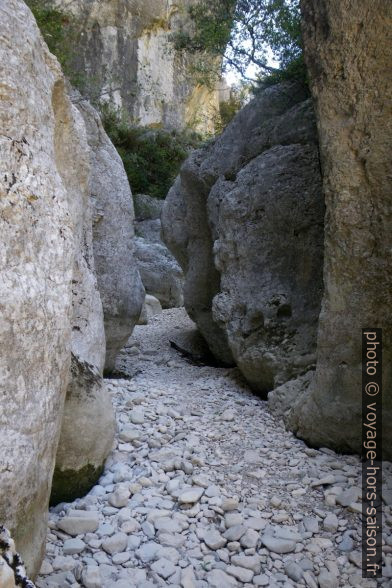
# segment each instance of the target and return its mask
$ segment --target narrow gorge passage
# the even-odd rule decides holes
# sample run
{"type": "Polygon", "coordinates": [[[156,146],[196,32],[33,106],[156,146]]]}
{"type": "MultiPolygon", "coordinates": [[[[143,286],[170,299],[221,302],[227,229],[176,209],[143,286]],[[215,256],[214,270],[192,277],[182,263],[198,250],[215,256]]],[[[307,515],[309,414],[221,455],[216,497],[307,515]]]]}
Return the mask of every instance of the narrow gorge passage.
{"type": "MultiPolygon", "coordinates": [[[[326,588],[336,586],[375,586],[374,581],[361,579],[360,528],[360,465],[358,456],[339,456],[332,451],[311,449],[284,428],[269,412],[267,404],[254,395],[241,381],[238,370],[192,365],[170,346],[170,339],[193,326],[183,309],[171,309],[153,318],[148,325],[136,328],[117,365],[130,378],[107,380],[116,410],[118,431],[114,448],[98,485],[85,497],[51,510],[45,559],[37,583],[37,588],[51,588],[83,584],[86,588],[148,588],[158,586],[175,586],[185,588],[226,588],[234,586],[302,586],[326,588]]],[[[385,544],[392,546],[391,517],[386,515],[385,544]]],[[[390,581],[386,575],[381,585],[389,587],[390,581]]]]}

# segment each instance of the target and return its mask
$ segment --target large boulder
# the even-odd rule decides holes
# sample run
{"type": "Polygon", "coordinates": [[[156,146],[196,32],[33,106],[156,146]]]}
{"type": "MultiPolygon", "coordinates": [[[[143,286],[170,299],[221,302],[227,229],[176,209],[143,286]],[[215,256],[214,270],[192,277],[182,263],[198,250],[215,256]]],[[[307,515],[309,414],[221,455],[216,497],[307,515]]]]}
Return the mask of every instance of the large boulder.
{"type": "Polygon", "coordinates": [[[390,109],[386,106],[392,102],[392,73],[390,65],[392,54],[390,24],[392,16],[392,3],[388,0],[365,0],[358,2],[335,0],[302,0],[302,9],[305,52],[317,114],[327,211],[325,241],[324,294],[318,339],[318,359],[315,377],[289,414],[288,421],[297,434],[314,444],[332,446],[341,450],[361,452],[361,328],[383,328],[383,451],[386,459],[392,459],[392,430],[388,424],[392,417],[392,274],[390,259],[392,247],[391,181],[392,174],[390,109]]]}
{"type": "Polygon", "coordinates": [[[183,305],[183,294],[184,278],[182,270],[176,260],[161,239],[161,224],[160,217],[163,205],[163,201],[147,195],[138,194],[134,198],[136,220],[135,225],[135,232],[137,237],[135,243],[135,253],[138,266],[146,293],[158,298],[163,308],[179,307],[183,305]]]}
{"type": "Polygon", "coordinates": [[[95,482],[102,471],[104,462],[112,446],[115,428],[113,407],[102,377],[106,351],[103,310],[94,269],[92,229],[92,218],[89,183],[96,169],[90,169],[90,159],[84,122],[79,110],[62,94],[57,97],[62,114],[61,124],[55,137],[57,150],[64,152],[58,169],[70,197],[70,211],[73,219],[75,252],[72,285],[73,304],[71,349],[72,353],[71,378],[68,386],[51,493],[51,502],[70,501],[85,494],[95,482]],[[84,175],[75,176],[72,160],[76,155],[84,164],[84,175]],[[68,120],[73,121],[73,128],[77,129],[78,133],[68,137],[67,148],[63,150],[64,141],[67,131],[68,120]]]}
{"type": "Polygon", "coordinates": [[[318,155],[317,134],[312,105],[299,85],[286,83],[268,89],[240,112],[218,140],[207,148],[194,153],[186,162],[165,203],[162,216],[164,240],[177,258],[185,274],[185,307],[219,360],[229,364],[233,359],[254,389],[266,393],[277,385],[296,377],[307,371],[315,362],[317,324],[322,293],[323,227],[324,208],[318,155]]]}
{"type": "Polygon", "coordinates": [[[71,373],[71,380],[66,399],[51,494],[51,503],[68,502],[85,495],[96,482],[103,470],[104,462],[112,447],[115,433],[115,422],[111,397],[102,379],[102,375],[95,366],[72,354],[71,373]]]}
{"type": "Polygon", "coordinates": [[[106,354],[105,369],[109,372],[114,369],[115,358],[130,336],[141,312],[145,293],[134,256],[134,214],[132,196],[125,170],[121,158],[106,134],[103,128],[98,114],[88,102],[79,98],[76,102],[86,125],[91,170],[90,183],[90,191],[93,210],[93,239],[94,261],[99,291],[101,296],[104,314],[106,341],[106,354]]]}
{"type": "Polygon", "coordinates": [[[178,264],[171,254],[163,243],[155,242],[142,238],[135,238],[135,253],[139,270],[146,292],[159,300],[163,308],[170,308],[182,306],[183,302],[183,274],[178,264]]]}
{"type": "MultiPolygon", "coordinates": [[[[38,572],[46,540],[48,503],[71,360],[72,298],[72,278],[74,262],[74,228],[70,205],[71,196],[60,172],[65,156],[82,185],[86,183],[86,163],[83,153],[73,151],[75,136],[78,132],[71,117],[63,118],[63,105],[67,104],[62,73],[58,64],[45,45],[30,11],[21,0],[10,0],[0,4],[0,57],[2,65],[2,89],[0,99],[1,145],[0,210],[1,260],[0,265],[0,387],[1,391],[0,440],[2,455],[0,462],[0,519],[10,530],[31,574],[38,572]],[[62,143],[57,140],[61,131],[62,143]]],[[[75,181],[73,187],[76,192],[80,189],[75,181]]]]}

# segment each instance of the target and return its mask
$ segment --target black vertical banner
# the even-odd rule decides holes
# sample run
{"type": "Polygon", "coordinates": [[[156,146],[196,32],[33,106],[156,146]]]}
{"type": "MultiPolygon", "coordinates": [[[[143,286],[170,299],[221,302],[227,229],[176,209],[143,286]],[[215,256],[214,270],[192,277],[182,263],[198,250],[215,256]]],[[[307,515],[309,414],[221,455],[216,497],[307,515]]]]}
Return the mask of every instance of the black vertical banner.
{"type": "Polygon", "coordinates": [[[382,572],[382,434],[382,328],[362,329],[362,516],[362,577],[367,578],[382,578],[382,572]]]}

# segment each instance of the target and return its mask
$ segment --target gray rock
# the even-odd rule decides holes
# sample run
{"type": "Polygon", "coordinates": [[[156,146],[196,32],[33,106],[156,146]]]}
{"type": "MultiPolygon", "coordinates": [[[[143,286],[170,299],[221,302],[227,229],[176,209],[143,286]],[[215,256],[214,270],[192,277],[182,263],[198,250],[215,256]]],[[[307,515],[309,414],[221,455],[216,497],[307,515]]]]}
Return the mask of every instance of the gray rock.
{"type": "MultiPolygon", "coordinates": [[[[56,465],[52,482],[51,503],[55,504],[65,501],[71,501],[87,493],[99,478],[105,461],[112,447],[115,433],[115,419],[110,395],[102,379],[103,362],[98,368],[92,365],[90,356],[85,360],[73,354],[71,362],[71,382],[67,392],[60,438],[56,458],[56,465]]],[[[73,342],[74,351],[77,344],[73,342]]],[[[85,334],[88,336],[89,328],[85,334]]]]}
{"type": "Polygon", "coordinates": [[[304,571],[295,561],[290,561],[286,563],[285,568],[285,572],[287,576],[295,582],[299,582],[302,578],[304,571]]]}
{"type": "Polygon", "coordinates": [[[296,547],[296,542],[288,539],[283,539],[271,537],[270,535],[262,535],[261,540],[262,544],[270,551],[275,553],[282,554],[289,553],[294,551],[296,547]]]}
{"type": "Polygon", "coordinates": [[[145,325],[149,323],[150,319],[159,314],[162,313],[162,308],[161,304],[158,299],[153,296],[146,294],[146,295],[138,323],[140,325],[145,325]]]}
{"type": "Polygon", "coordinates": [[[161,558],[155,562],[151,565],[151,569],[155,572],[160,576],[166,580],[173,575],[176,569],[175,565],[169,560],[165,558],[161,558]]]}
{"type": "Polygon", "coordinates": [[[99,517],[97,512],[89,511],[72,511],[72,516],[66,516],[59,521],[57,525],[59,529],[72,536],[75,536],[87,533],[92,533],[96,531],[99,525],[99,517]]]}
{"type": "Polygon", "coordinates": [[[338,519],[336,515],[332,513],[329,513],[326,517],[323,522],[323,528],[327,531],[333,533],[337,531],[339,524],[339,523],[338,519]]]}
{"type": "Polygon", "coordinates": [[[237,579],[244,583],[249,582],[253,579],[254,573],[252,570],[237,566],[229,565],[225,570],[227,574],[233,576],[237,579]]]}
{"type": "Polygon", "coordinates": [[[97,566],[87,566],[83,572],[82,576],[83,584],[86,588],[102,588],[102,580],[99,567],[97,566]]]}
{"type": "MultiPolygon", "coordinates": [[[[324,181],[326,208],[325,256],[324,275],[325,290],[318,336],[318,361],[314,380],[293,408],[289,425],[314,446],[332,446],[340,450],[361,453],[362,408],[357,396],[361,386],[361,371],[358,366],[362,346],[361,336],[348,339],[347,333],[361,332],[362,325],[385,325],[388,331],[388,344],[383,350],[383,361],[387,366],[392,364],[392,348],[390,336],[390,322],[392,271],[386,260],[392,244],[389,211],[390,186],[381,180],[378,172],[363,174],[363,153],[366,148],[366,170],[391,169],[390,142],[385,130],[389,116],[384,106],[390,98],[391,74],[385,75],[385,50],[389,45],[389,27],[384,17],[385,11],[390,14],[391,6],[389,0],[382,0],[378,11],[371,0],[355,3],[352,10],[346,11],[339,0],[321,3],[316,0],[304,0],[302,8],[305,54],[312,92],[315,97],[324,181]],[[350,122],[350,134],[345,129],[347,112],[353,105],[352,87],[361,86],[361,94],[355,101],[355,113],[350,122]],[[354,55],[359,67],[350,68],[343,78],[337,73],[342,63],[354,55]],[[349,25],[353,22],[366,22],[363,42],[359,47],[356,33],[349,25]],[[376,208],[370,204],[375,197],[377,201],[376,208]]],[[[392,427],[383,427],[383,442],[384,460],[392,458],[392,427]]],[[[390,423],[392,416],[392,395],[388,395],[383,403],[383,418],[390,423]]],[[[388,370],[383,385],[385,390],[392,390],[392,371],[388,370]]]]}
{"type": "Polygon", "coordinates": [[[154,560],[157,556],[159,545],[154,542],[149,542],[144,544],[136,551],[136,555],[143,563],[147,563],[154,560]]]}
{"type": "Polygon", "coordinates": [[[248,532],[246,526],[239,524],[237,524],[232,526],[226,531],[225,530],[224,537],[229,541],[237,541],[248,532]]]}
{"type": "Polygon", "coordinates": [[[339,584],[339,582],[338,578],[326,570],[322,570],[319,575],[318,578],[318,583],[320,588],[338,588],[339,584]]]}
{"type": "MultiPolygon", "coordinates": [[[[67,388],[70,378],[70,352],[75,303],[72,291],[72,280],[76,264],[80,261],[81,281],[87,286],[88,301],[97,301],[95,320],[91,321],[93,341],[99,328],[99,302],[93,272],[83,260],[80,236],[87,227],[88,177],[90,171],[84,125],[77,111],[66,95],[64,78],[57,62],[49,52],[30,11],[21,0],[11,0],[0,5],[2,84],[0,124],[2,129],[1,166],[5,171],[1,175],[0,227],[2,250],[0,297],[2,301],[2,323],[0,341],[2,350],[1,385],[2,390],[0,440],[3,454],[0,482],[0,519],[13,533],[30,575],[34,576],[40,568],[46,535],[47,509],[67,388]]],[[[83,294],[83,288],[78,285],[75,296],[83,294]]],[[[98,347],[95,353],[100,354],[105,350],[98,347]]],[[[88,302],[84,310],[92,310],[88,302]]]]}
{"type": "Polygon", "coordinates": [[[128,488],[124,486],[119,486],[121,487],[116,488],[114,492],[109,495],[108,501],[110,505],[116,508],[122,508],[127,506],[130,496],[130,492],[128,488]]]}
{"type": "Polygon", "coordinates": [[[193,488],[185,490],[180,493],[178,497],[178,502],[181,504],[191,504],[199,501],[204,492],[204,489],[200,487],[193,487],[193,488]]]}
{"type": "Polygon", "coordinates": [[[255,548],[259,540],[260,534],[254,530],[254,529],[249,528],[241,537],[240,542],[241,545],[244,549],[255,548]]]}
{"type": "Polygon", "coordinates": [[[129,416],[131,423],[136,424],[143,424],[145,420],[144,412],[143,410],[138,408],[135,408],[130,411],[129,416]]]}
{"type": "Polygon", "coordinates": [[[353,503],[355,503],[359,497],[361,497],[362,493],[361,489],[356,487],[352,487],[342,492],[336,496],[336,503],[342,506],[347,507],[353,503]]]}
{"type": "Polygon", "coordinates": [[[184,280],[182,270],[173,256],[162,242],[154,242],[137,236],[135,252],[139,270],[146,292],[159,300],[163,308],[169,308],[183,306],[183,284],[184,280]]]}
{"type": "Polygon", "coordinates": [[[222,548],[226,545],[227,541],[216,529],[209,529],[204,533],[203,538],[204,541],[209,548],[215,551],[222,548]]]}
{"type": "Polygon", "coordinates": [[[79,99],[77,103],[86,125],[88,142],[90,149],[90,164],[92,171],[90,178],[90,189],[92,197],[94,222],[93,231],[94,259],[99,289],[103,305],[106,341],[106,356],[105,369],[109,371],[113,370],[116,356],[128,339],[139,317],[144,299],[144,291],[134,255],[134,234],[133,223],[134,215],[131,191],[121,158],[105,133],[98,115],[88,102],[79,99]]]}
{"type": "Polygon", "coordinates": [[[208,586],[212,588],[221,588],[225,587],[229,588],[239,586],[235,578],[229,575],[224,571],[219,569],[215,569],[207,573],[207,578],[208,586]]]}
{"type": "Polygon", "coordinates": [[[64,555],[72,555],[81,553],[86,548],[86,544],[80,539],[70,539],[65,541],[63,547],[63,551],[64,555]]]}
{"type": "Polygon", "coordinates": [[[128,538],[126,534],[121,532],[115,534],[102,542],[102,547],[105,551],[111,555],[124,551],[127,546],[128,542],[128,538]]]}
{"type": "Polygon", "coordinates": [[[233,358],[253,388],[265,393],[273,388],[276,381],[292,380],[314,364],[317,329],[322,290],[323,221],[324,209],[318,155],[316,126],[310,102],[303,102],[305,96],[299,87],[283,85],[267,89],[255,100],[242,109],[214,144],[193,154],[185,163],[165,202],[162,213],[163,238],[185,272],[185,307],[207,341],[213,353],[223,362],[230,363],[233,358]]]}
{"type": "Polygon", "coordinates": [[[231,563],[237,566],[243,567],[251,570],[256,574],[260,573],[261,565],[261,561],[260,556],[256,555],[252,556],[247,556],[242,554],[240,555],[233,555],[231,558],[231,563]]]}

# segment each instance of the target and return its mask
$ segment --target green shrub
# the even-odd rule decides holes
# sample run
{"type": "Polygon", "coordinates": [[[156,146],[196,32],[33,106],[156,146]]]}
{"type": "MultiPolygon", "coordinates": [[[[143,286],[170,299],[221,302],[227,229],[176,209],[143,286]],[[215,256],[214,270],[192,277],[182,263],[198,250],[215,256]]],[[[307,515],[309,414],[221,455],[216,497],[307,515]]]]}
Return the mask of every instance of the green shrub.
{"type": "Polygon", "coordinates": [[[183,162],[188,155],[191,149],[196,148],[201,144],[201,137],[192,131],[169,131],[136,126],[131,124],[116,111],[106,106],[101,108],[102,114],[102,120],[105,130],[121,156],[133,193],[147,194],[157,198],[164,199],[175,179],[183,162]]]}
{"type": "Polygon", "coordinates": [[[76,42],[78,34],[76,25],[71,16],[66,14],[59,10],[51,7],[45,0],[26,0],[27,5],[29,6],[35,18],[42,35],[49,49],[57,58],[65,74],[70,80],[73,85],[80,86],[80,76],[75,71],[72,64],[76,56],[76,42]]]}

